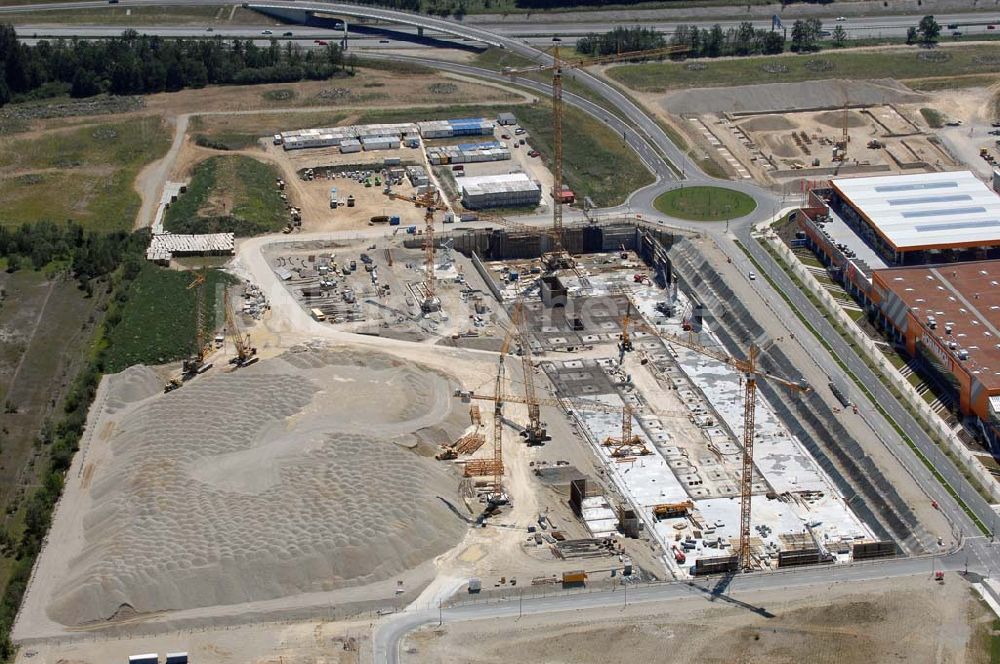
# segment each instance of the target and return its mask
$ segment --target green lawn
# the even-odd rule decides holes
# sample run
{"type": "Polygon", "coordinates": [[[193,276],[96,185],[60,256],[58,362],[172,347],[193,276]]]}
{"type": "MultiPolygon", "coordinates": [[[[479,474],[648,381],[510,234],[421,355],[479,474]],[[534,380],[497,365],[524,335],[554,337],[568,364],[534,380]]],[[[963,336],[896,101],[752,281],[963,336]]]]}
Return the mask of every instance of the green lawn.
{"type": "Polygon", "coordinates": [[[924,49],[913,46],[887,50],[822,52],[810,55],[791,54],[714,60],[700,59],[696,62],[705,69],[691,68],[685,62],[664,62],[614,66],[607,72],[611,78],[633,89],[649,92],[661,92],[669,89],[815,80],[837,78],[853,80],[862,79],[893,78],[900,80],[915,79],[948,78],[972,74],[995,74],[1000,66],[1000,43],[924,49]]]}
{"type": "Polygon", "coordinates": [[[110,231],[131,228],[142,200],[132,186],[139,170],[145,165],[161,157],[169,149],[170,135],[158,117],[143,117],[110,124],[93,125],[62,132],[49,132],[37,138],[9,138],[0,140],[0,168],[9,172],[0,176],[0,225],[16,225],[42,220],[61,222],[71,218],[92,229],[110,231]]]}
{"type": "Polygon", "coordinates": [[[232,155],[209,158],[196,167],[187,191],[166,211],[164,222],[166,230],[179,233],[230,232],[246,236],[278,230],[287,223],[287,215],[275,182],[281,173],[274,167],[246,156],[232,155]]]}
{"type": "Polygon", "coordinates": [[[694,186],[678,188],[660,195],[654,202],[656,209],[669,216],[694,221],[716,221],[739,218],[748,214],[756,208],[756,202],[750,197],[740,192],[719,187],[709,186],[694,186]]]}
{"type": "MultiPolygon", "coordinates": [[[[109,339],[107,369],[109,373],[120,371],[134,364],[160,364],[180,359],[194,352],[196,345],[196,297],[198,289],[188,287],[194,280],[194,273],[160,268],[147,263],[129,290],[129,298],[122,312],[122,319],[114,328],[109,339]]],[[[222,286],[233,279],[219,270],[208,270],[202,292],[204,297],[206,334],[221,327],[222,286]]]]}
{"type": "Polygon", "coordinates": [[[921,115],[931,128],[940,128],[944,126],[945,119],[942,113],[932,108],[925,107],[920,109],[921,115]]]}

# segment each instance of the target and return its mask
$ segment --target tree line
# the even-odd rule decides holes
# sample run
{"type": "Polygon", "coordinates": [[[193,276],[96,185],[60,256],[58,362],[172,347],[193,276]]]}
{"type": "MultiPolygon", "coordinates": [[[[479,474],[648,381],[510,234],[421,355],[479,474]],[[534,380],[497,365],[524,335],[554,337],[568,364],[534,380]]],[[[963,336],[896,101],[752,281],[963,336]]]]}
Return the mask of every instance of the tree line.
{"type": "Polygon", "coordinates": [[[85,230],[73,221],[60,226],[46,221],[13,228],[0,226],[0,256],[8,261],[8,271],[28,264],[38,267],[53,261],[68,261],[72,275],[91,293],[94,282],[103,284],[107,298],[103,319],[90,346],[91,350],[62,403],[59,420],[45,423],[37,436],[37,444],[45,453],[38,463],[43,464],[39,484],[27,495],[24,508],[24,527],[18,535],[0,528],[0,551],[11,560],[11,575],[0,597],[0,661],[11,661],[15,651],[9,635],[28,583],[33,566],[51,524],[52,514],[63,489],[65,475],[78,448],[89,410],[104,370],[109,346],[109,334],[121,319],[121,311],[128,299],[131,285],[142,269],[144,252],[149,240],[149,229],[133,232],[97,233],[85,230]]]}
{"type": "Polygon", "coordinates": [[[576,46],[577,51],[589,55],[600,56],[618,53],[659,49],[666,46],[666,41],[661,33],[653,29],[638,27],[631,28],[619,27],[604,34],[590,33],[578,39],[576,46]]]}
{"type": "MultiPolygon", "coordinates": [[[[85,230],[81,224],[70,220],[64,224],[42,221],[16,227],[0,226],[0,255],[6,259],[9,273],[24,268],[39,270],[55,261],[65,262],[84,289],[90,280],[107,275],[119,266],[127,256],[133,262],[141,260],[135,257],[137,244],[134,235],[125,232],[101,233],[85,230]]],[[[134,271],[135,265],[129,271],[134,271]]]]}
{"type": "Polygon", "coordinates": [[[154,93],[215,84],[247,84],[326,79],[339,72],[344,72],[348,64],[339,46],[333,43],[320,50],[305,50],[290,42],[283,46],[273,39],[267,47],[256,46],[252,40],[194,39],[167,39],[153,35],[141,35],[133,30],[127,30],[121,36],[105,40],[69,40],[41,41],[32,47],[20,42],[12,26],[0,24],[0,106],[8,101],[67,94],[76,97],[87,97],[102,93],[122,95],[154,93]]]}

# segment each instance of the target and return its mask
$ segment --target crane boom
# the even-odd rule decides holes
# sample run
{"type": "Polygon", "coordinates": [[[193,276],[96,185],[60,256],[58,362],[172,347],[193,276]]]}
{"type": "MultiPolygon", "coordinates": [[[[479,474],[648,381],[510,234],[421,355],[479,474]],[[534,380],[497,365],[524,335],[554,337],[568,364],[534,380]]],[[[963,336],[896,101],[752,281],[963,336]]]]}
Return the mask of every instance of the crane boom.
{"type": "MultiPolygon", "coordinates": [[[[739,567],[744,571],[750,571],[752,567],[750,544],[753,456],[756,400],[756,383],[759,378],[763,378],[797,392],[808,392],[811,388],[802,381],[795,381],[758,370],[757,360],[760,350],[754,343],[750,345],[747,359],[738,359],[725,352],[707,347],[692,339],[661,331],[649,326],[643,326],[644,330],[669,343],[673,343],[725,364],[735,369],[743,375],[745,392],[744,399],[743,435],[742,439],[743,453],[741,479],[740,537],[738,556],[739,567]]],[[[623,341],[628,339],[628,328],[632,303],[627,291],[621,290],[628,300],[628,311],[622,320],[623,326],[622,335],[623,341]]]]}
{"type": "Polygon", "coordinates": [[[563,127],[563,71],[593,65],[610,63],[631,59],[655,57],[687,51],[687,46],[673,46],[650,50],[624,53],[570,62],[563,61],[560,56],[558,42],[553,51],[553,64],[519,69],[504,69],[510,75],[522,73],[552,70],[552,117],[553,139],[552,185],[553,217],[550,231],[553,247],[546,260],[549,269],[554,270],[560,267],[568,267],[574,265],[564,248],[563,207],[564,194],[563,181],[564,170],[563,165],[564,146],[563,127]]]}
{"type": "Polygon", "coordinates": [[[512,316],[512,327],[516,330],[521,349],[521,359],[524,384],[525,403],[528,411],[528,423],[524,431],[525,437],[529,445],[536,445],[541,444],[548,438],[540,417],[540,408],[537,400],[534,382],[534,369],[531,357],[529,337],[526,330],[523,301],[519,299],[515,304],[512,316]]]}

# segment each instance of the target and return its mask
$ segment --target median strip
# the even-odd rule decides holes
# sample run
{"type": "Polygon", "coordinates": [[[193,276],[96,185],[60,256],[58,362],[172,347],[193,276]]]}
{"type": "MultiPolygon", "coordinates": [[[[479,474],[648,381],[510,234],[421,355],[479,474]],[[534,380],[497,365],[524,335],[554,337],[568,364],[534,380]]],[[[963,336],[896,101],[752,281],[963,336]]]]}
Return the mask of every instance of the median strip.
{"type": "MultiPolygon", "coordinates": [[[[734,240],[735,244],[749,259],[756,269],[787,304],[801,322],[829,353],[837,364],[851,379],[909,447],[932,475],[944,488],[984,535],[989,535],[990,531],[965,502],[960,497],[956,491],[898,424],[881,405],[869,389],[848,367],[834,351],[832,347],[798,309],[793,304],[790,298],[778,285],[766,270],[739,240],[734,240]]],[[[784,270],[783,264],[779,257],[772,256],[784,270]]],[[[795,281],[794,274],[788,277],[795,281]]]]}

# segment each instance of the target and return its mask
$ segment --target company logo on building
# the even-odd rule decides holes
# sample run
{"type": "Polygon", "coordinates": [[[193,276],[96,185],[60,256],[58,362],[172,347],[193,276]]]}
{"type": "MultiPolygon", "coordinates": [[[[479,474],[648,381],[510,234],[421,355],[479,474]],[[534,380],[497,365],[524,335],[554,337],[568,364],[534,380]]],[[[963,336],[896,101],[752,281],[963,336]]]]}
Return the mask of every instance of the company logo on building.
{"type": "Polygon", "coordinates": [[[947,353],[943,347],[932,337],[926,333],[923,333],[921,337],[921,342],[943,365],[948,366],[949,364],[949,358],[947,353]]]}

